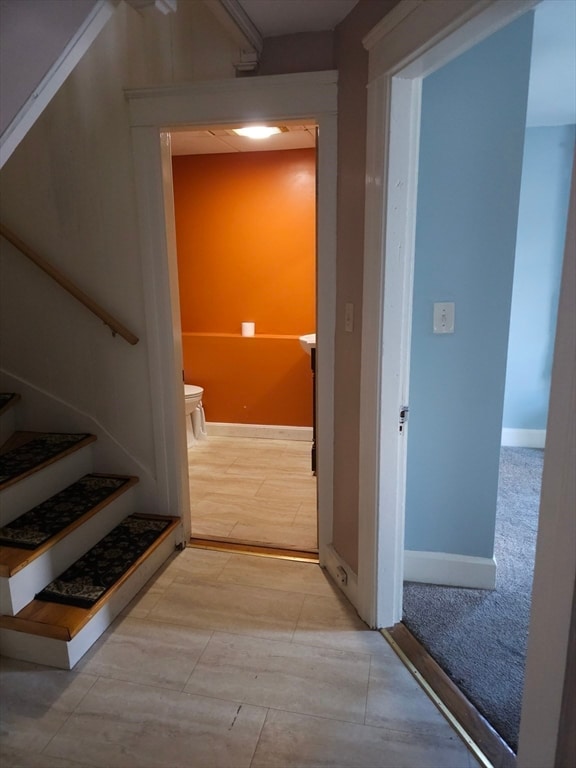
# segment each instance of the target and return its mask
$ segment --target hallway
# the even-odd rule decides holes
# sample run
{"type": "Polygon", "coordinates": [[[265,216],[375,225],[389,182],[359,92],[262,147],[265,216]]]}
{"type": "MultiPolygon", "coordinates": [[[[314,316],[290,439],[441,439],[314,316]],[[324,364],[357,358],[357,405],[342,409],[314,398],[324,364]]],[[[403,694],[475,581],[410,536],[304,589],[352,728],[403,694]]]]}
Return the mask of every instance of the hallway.
{"type": "Polygon", "coordinates": [[[473,768],[477,763],[379,633],[367,630],[348,603],[313,564],[187,548],[174,556],[140,593],[73,671],[67,672],[6,659],[1,661],[2,710],[2,766],[47,768],[139,768],[146,765],[161,768],[340,768],[473,768]]]}

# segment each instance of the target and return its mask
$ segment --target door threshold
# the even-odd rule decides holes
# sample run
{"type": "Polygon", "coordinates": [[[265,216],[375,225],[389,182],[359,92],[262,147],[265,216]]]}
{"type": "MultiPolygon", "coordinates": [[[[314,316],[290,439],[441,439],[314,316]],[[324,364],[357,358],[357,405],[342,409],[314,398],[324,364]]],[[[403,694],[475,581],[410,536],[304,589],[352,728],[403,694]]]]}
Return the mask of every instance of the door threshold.
{"type": "Polygon", "coordinates": [[[207,538],[191,537],[186,547],[243,554],[260,557],[265,557],[292,561],[307,562],[318,564],[319,560],[318,552],[278,547],[235,541],[236,542],[207,538]]]}
{"type": "Polygon", "coordinates": [[[393,628],[379,630],[424,690],[465,743],[483,768],[516,768],[516,756],[509,746],[448,676],[403,623],[398,623],[393,628]]]}

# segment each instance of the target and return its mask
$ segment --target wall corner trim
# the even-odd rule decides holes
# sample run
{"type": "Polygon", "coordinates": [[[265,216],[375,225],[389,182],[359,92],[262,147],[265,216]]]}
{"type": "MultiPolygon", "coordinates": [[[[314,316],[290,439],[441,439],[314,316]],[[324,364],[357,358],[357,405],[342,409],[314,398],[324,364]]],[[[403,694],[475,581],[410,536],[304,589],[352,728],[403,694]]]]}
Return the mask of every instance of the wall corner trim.
{"type": "Polygon", "coordinates": [[[433,552],[405,550],[404,555],[404,580],[408,581],[466,588],[494,589],[496,585],[496,562],[495,558],[489,558],[433,552]]]}

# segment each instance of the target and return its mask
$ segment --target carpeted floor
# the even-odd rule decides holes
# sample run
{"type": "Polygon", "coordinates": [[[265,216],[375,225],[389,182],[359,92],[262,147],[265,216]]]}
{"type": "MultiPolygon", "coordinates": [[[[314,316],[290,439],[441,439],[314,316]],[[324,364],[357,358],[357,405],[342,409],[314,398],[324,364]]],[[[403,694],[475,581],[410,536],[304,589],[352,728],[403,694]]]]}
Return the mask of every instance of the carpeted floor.
{"type": "Polygon", "coordinates": [[[544,450],[504,447],[501,452],[495,549],[495,556],[498,564],[496,589],[492,591],[443,587],[406,582],[404,589],[404,623],[510,746],[516,751],[518,739],[537,527],[544,450]]]}

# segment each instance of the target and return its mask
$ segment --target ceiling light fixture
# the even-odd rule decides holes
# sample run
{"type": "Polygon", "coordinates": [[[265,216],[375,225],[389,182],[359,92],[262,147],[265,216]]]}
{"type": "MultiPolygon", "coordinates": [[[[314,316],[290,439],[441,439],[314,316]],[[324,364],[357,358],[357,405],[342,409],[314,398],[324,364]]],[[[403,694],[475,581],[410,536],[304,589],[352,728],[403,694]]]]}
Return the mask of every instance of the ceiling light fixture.
{"type": "Polygon", "coordinates": [[[250,126],[237,129],[232,129],[234,133],[240,136],[247,137],[253,139],[263,139],[268,138],[271,136],[282,132],[279,127],[265,126],[250,126]]]}

